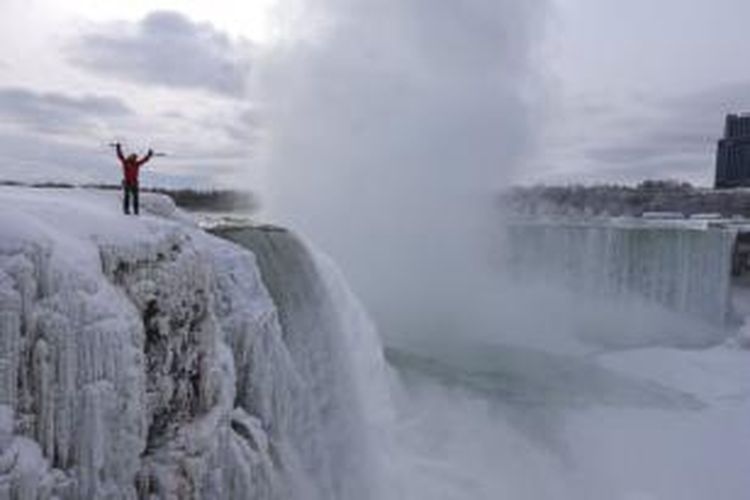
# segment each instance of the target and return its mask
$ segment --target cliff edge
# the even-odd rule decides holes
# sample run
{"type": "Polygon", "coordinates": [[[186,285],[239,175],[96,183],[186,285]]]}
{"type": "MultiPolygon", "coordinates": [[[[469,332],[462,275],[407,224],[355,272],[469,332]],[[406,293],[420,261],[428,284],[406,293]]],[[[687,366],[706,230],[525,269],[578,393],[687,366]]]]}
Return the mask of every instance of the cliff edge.
{"type": "Polygon", "coordinates": [[[32,190],[0,187],[0,499],[147,498],[249,498],[253,499],[298,498],[341,498],[347,489],[340,479],[321,478],[314,462],[329,444],[302,443],[306,423],[295,416],[312,414],[310,398],[302,398],[309,388],[279,323],[278,311],[261,278],[253,253],[202,231],[186,219],[165,196],[147,195],[143,199],[144,214],[136,218],[123,216],[115,193],[83,190],[32,190]]]}

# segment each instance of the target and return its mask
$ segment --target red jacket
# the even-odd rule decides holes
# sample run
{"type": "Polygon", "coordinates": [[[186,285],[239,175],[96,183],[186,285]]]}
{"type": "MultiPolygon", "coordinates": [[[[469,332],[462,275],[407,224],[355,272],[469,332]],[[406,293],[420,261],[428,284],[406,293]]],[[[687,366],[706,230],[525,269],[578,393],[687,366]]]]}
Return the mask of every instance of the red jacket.
{"type": "Polygon", "coordinates": [[[126,158],[122,153],[121,146],[117,144],[116,149],[117,155],[122,165],[124,178],[124,183],[127,185],[138,185],[138,180],[139,170],[141,166],[150,160],[153,155],[153,151],[149,150],[146,156],[139,160],[134,154],[126,158]]]}

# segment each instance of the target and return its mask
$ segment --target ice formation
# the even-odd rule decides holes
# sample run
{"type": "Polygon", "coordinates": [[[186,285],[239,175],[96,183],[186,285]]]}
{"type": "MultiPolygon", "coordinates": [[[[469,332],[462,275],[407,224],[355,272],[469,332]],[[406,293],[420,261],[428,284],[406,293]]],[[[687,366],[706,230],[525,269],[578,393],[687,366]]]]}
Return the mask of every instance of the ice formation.
{"type": "Polygon", "coordinates": [[[368,430],[379,403],[358,385],[383,375],[383,362],[372,326],[330,267],[289,234],[247,230],[270,247],[254,247],[265,266],[263,277],[252,252],[207,234],[183,220],[165,198],[147,197],[144,201],[146,216],[126,218],[119,213],[115,195],[108,193],[3,188],[0,197],[0,499],[146,498],[285,499],[327,500],[365,498],[377,466],[368,430]],[[307,303],[303,296],[313,292],[321,303],[307,303]]]}

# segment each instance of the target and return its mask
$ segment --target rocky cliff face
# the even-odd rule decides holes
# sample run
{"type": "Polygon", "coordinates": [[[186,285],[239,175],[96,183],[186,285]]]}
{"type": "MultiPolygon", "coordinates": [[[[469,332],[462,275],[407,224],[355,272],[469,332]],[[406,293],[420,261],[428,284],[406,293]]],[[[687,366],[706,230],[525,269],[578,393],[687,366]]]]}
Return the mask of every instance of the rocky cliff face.
{"type": "MultiPolygon", "coordinates": [[[[353,490],[363,488],[369,462],[366,442],[350,448],[349,437],[362,434],[364,409],[351,382],[355,368],[337,343],[353,333],[332,320],[322,331],[313,316],[306,333],[298,320],[294,332],[284,330],[276,303],[268,293],[252,252],[208,235],[186,223],[153,216],[123,220],[111,195],[88,195],[65,209],[76,212],[76,224],[68,227],[56,222],[59,203],[73,203],[62,192],[48,198],[30,197],[18,189],[1,192],[0,245],[0,499],[147,498],[323,499],[350,498],[353,490]],[[345,470],[338,470],[347,455],[361,458],[345,470]],[[347,424],[337,435],[327,421],[347,424]],[[319,342],[304,335],[325,335],[319,342]],[[321,349],[309,352],[305,347],[313,344],[321,349]]],[[[145,206],[173,218],[175,212],[163,199],[153,198],[145,206]]],[[[330,292],[321,284],[319,297],[330,292]]],[[[301,246],[296,255],[308,255],[301,246]]]]}

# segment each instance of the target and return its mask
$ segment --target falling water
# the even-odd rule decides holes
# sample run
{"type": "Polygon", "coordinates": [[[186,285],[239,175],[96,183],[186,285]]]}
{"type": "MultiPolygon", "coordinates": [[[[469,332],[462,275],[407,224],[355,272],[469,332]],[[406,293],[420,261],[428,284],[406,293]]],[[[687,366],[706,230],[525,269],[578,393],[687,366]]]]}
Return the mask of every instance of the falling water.
{"type": "Polygon", "coordinates": [[[732,250],[736,234],[732,229],[673,225],[667,226],[656,223],[636,222],[619,223],[611,221],[589,222],[561,221],[539,221],[510,224],[508,242],[510,248],[509,267],[519,277],[555,280],[574,291],[590,296],[606,296],[616,301],[636,297],[715,324],[722,325],[728,320],[732,250]]]}
{"type": "Polygon", "coordinates": [[[287,438],[301,465],[294,482],[307,484],[301,493],[305,500],[314,499],[326,500],[381,499],[385,482],[380,471],[383,467],[375,434],[389,417],[390,405],[386,379],[387,373],[379,339],[372,323],[329,259],[313,250],[290,232],[273,227],[253,228],[218,229],[218,234],[247,248],[255,254],[263,279],[276,307],[284,341],[302,389],[295,394],[288,394],[286,404],[291,417],[287,438]]]}

